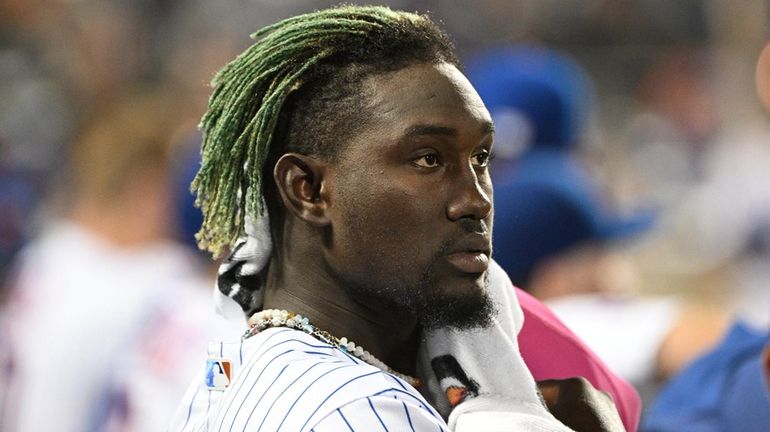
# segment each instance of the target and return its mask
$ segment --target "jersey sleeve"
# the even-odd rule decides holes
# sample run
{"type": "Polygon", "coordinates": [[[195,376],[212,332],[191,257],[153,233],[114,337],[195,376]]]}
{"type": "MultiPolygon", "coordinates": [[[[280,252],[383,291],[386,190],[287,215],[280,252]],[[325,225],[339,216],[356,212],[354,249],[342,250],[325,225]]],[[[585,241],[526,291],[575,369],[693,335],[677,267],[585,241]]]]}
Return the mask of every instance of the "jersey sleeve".
{"type": "Polygon", "coordinates": [[[431,408],[425,406],[417,400],[389,395],[376,395],[355,400],[331,412],[318,422],[311,430],[315,432],[354,432],[387,431],[432,432],[449,432],[447,425],[431,408]]]}

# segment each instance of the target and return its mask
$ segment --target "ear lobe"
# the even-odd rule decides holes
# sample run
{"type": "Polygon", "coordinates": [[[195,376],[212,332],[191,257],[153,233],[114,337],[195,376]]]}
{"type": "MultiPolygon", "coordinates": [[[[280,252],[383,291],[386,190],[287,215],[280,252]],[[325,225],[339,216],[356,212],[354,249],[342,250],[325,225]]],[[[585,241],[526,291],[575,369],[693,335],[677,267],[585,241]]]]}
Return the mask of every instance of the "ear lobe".
{"type": "Polygon", "coordinates": [[[295,153],[287,153],[280,157],[275,166],[273,175],[278,190],[285,207],[297,217],[315,226],[326,226],[329,222],[326,212],[327,204],[321,193],[321,189],[325,180],[325,164],[312,157],[295,153]]]}

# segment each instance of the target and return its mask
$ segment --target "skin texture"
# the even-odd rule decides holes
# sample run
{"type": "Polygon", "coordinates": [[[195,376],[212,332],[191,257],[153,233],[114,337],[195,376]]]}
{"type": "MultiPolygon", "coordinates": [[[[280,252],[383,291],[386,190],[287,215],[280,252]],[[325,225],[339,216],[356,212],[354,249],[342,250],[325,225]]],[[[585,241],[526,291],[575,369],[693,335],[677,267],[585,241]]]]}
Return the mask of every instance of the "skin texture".
{"type": "Polygon", "coordinates": [[[413,373],[421,326],[452,325],[463,327],[486,324],[492,308],[486,294],[486,266],[491,248],[492,188],[486,165],[493,139],[490,115],[466,78],[454,66],[443,64],[415,64],[395,72],[370,76],[363,85],[369,90],[367,123],[333,161],[288,152],[277,161],[273,177],[287,213],[281,242],[268,270],[265,308],[286,308],[310,317],[316,325],[339,337],[347,336],[398,371],[413,373]]]}

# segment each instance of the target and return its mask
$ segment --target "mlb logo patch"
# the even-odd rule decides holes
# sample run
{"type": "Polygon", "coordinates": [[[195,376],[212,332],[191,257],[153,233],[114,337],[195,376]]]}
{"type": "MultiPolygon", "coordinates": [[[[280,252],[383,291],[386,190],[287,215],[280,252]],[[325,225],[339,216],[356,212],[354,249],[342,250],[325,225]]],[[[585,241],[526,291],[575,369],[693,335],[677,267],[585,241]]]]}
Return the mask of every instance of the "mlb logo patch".
{"type": "Polygon", "coordinates": [[[219,358],[209,358],[207,362],[205,380],[206,386],[211,390],[216,390],[223,391],[229,386],[232,380],[232,364],[230,360],[219,358]]]}

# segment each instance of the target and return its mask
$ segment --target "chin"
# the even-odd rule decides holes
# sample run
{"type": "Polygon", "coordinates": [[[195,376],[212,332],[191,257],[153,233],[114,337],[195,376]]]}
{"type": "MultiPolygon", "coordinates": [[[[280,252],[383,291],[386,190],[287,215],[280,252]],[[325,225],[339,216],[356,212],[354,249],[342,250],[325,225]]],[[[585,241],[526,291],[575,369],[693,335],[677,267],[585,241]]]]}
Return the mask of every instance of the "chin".
{"type": "Polygon", "coordinates": [[[447,274],[447,277],[441,278],[439,283],[434,283],[435,287],[432,291],[432,297],[441,296],[460,298],[468,296],[481,296],[486,295],[488,282],[488,272],[480,273],[453,273],[447,274]]]}
{"type": "Polygon", "coordinates": [[[496,312],[495,306],[488,294],[486,272],[482,274],[471,275],[459,284],[450,283],[443,285],[441,290],[432,291],[432,295],[425,296],[423,306],[417,310],[420,322],[427,330],[444,327],[449,327],[458,329],[485,328],[491,325],[492,319],[496,312]]]}

